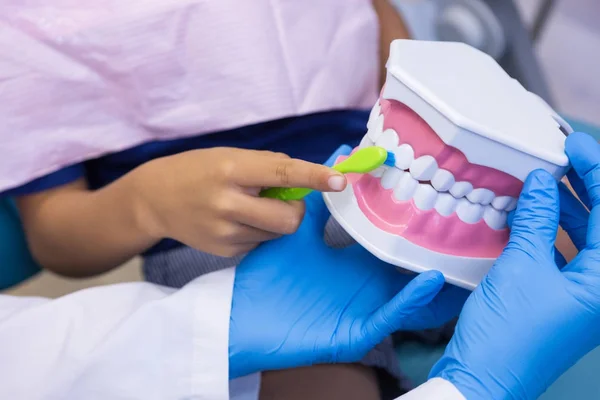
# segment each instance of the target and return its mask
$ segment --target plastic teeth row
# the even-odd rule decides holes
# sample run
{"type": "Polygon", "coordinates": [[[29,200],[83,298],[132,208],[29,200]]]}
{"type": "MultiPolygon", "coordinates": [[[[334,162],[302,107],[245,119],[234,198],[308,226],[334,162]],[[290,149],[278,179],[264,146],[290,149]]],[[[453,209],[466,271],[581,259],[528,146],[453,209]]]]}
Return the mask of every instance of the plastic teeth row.
{"type": "Polygon", "coordinates": [[[381,186],[385,189],[393,190],[393,194],[396,199],[400,201],[407,201],[412,200],[417,208],[425,211],[435,209],[440,215],[449,216],[456,213],[460,220],[466,223],[471,224],[477,223],[483,219],[490,228],[495,229],[502,229],[506,227],[507,216],[507,212],[503,210],[498,210],[490,204],[486,205],[471,202],[465,197],[458,199],[448,192],[438,192],[434,187],[427,183],[421,183],[413,177],[412,173],[395,168],[387,168],[381,171],[381,186]]]}

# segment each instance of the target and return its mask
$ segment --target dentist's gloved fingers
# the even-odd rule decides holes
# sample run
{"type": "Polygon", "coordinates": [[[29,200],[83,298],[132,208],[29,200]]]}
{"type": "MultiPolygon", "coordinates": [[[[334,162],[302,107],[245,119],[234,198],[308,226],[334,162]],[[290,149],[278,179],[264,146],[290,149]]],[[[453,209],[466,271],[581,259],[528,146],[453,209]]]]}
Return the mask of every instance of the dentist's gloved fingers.
{"type": "Polygon", "coordinates": [[[511,229],[512,231],[512,225],[515,213],[514,209],[513,211],[510,211],[507,216],[507,224],[510,230],[511,229]]]}
{"type": "Polygon", "coordinates": [[[307,229],[317,235],[318,238],[322,238],[326,224],[330,216],[329,211],[323,199],[322,193],[318,192],[313,192],[305,198],[305,208],[306,208],[304,221],[301,226],[301,229],[307,229]]]}
{"type": "Polygon", "coordinates": [[[593,208],[600,203],[600,144],[589,135],[581,133],[574,133],[567,137],[566,144],[566,152],[574,169],[578,175],[583,181],[589,200],[588,208],[593,208]]]}
{"type": "Polygon", "coordinates": [[[412,327],[407,324],[407,320],[411,320],[415,314],[418,314],[421,309],[429,304],[441,290],[445,283],[443,275],[438,271],[432,271],[422,273],[409,282],[406,286],[387,303],[373,313],[363,324],[361,328],[362,336],[370,338],[373,344],[380,343],[388,336],[406,326],[412,327]]]}
{"type": "Polygon", "coordinates": [[[588,221],[590,213],[581,202],[574,195],[564,183],[560,182],[558,185],[560,198],[560,224],[569,236],[576,248],[580,251],[585,247],[588,228],[588,221]]]}
{"type": "Polygon", "coordinates": [[[559,198],[557,185],[555,180],[548,172],[537,170],[531,173],[526,180],[513,217],[509,243],[505,251],[512,251],[513,248],[526,249],[550,256],[553,248],[558,229],[559,213],[559,198]]]}
{"type": "Polygon", "coordinates": [[[588,209],[591,208],[590,204],[591,204],[584,185],[583,180],[579,177],[574,169],[572,169],[567,172],[567,176],[569,183],[579,198],[588,209]]]}
{"type": "Polygon", "coordinates": [[[589,200],[589,205],[591,208],[590,217],[588,222],[587,245],[595,248],[600,247],[600,206],[600,171],[600,144],[590,136],[582,133],[573,133],[567,138],[566,145],[566,151],[571,163],[577,174],[583,181],[589,200]]]}
{"type": "Polygon", "coordinates": [[[441,326],[459,315],[471,292],[453,285],[446,284],[432,302],[415,313],[407,320],[405,320],[405,326],[409,326],[411,330],[418,330],[436,328],[441,326]]]}
{"type": "Polygon", "coordinates": [[[325,166],[332,167],[337,159],[338,157],[347,155],[351,154],[352,150],[352,148],[348,145],[344,144],[339,147],[329,158],[324,164],[325,166]]]}

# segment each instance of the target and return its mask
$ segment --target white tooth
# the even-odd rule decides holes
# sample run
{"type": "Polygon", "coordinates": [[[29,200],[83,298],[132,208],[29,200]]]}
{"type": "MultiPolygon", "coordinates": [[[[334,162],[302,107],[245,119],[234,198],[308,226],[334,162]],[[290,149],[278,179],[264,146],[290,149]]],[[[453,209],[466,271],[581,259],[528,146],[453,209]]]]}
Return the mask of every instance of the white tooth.
{"type": "Polygon", "coordinates": [[[453,196],[448,193],[439,193],[436,200],[435,207],[436,211],[443,216],[450,216],[456,209],[457,204],[457,200],[453,196]]]}
{"type": "Polygon", "coordinates": [[[438,169],[435,173],[431,181],[433,187],[437,190],[441,192],[445,192],[449,190],[454,185],[455,181],[453,175],[449,171],[442,169],[438,169]]]}
{"type": "Polygon", "coordinates": [[[427,156],[422,156],[413,161],[410,167],[410,172],[413,177],[418,180],[423,181],[430,181],[433,177],[438,168],[437,162],[432,156],[426,155],[427,156]]]}
{"type": "Polygon", "coordinates": [[[414,198],[415,205],[422,210],[429,210],[433,208],[436,202],[437,194],[436,190],[428,184],[419,184],[415,193],[414,198]]]}
{"type": "Polygon", "coordinates": [[[479,221],[482,217],[484,211],[483,209],[484,207],[478,204],[474,204],[470,202],[467,199],[463,198],[458,201],[456,211],[457,215],[462,221],[466,223],[473,224],[479,221]]]}
{"type": "Polygon", "coordinates": [[[385,189],[390,189],[396,186],[396,185],[400,180],[404,172],[396,168],[387,168],[383,175],[381,179],[381,186],[385,189]]]}
{"type": "Polygon", "coordinates": [[[469,182],[456,182],[452,187],[449,192],[456,198],[461,198],[465,196],[472,191],[473,187],[469,182]]]}
{"type": "Polygon", "coordinates": [[[359,145],[359,148],[363,148],[373,146],[374,144],[366,134],[361,141],[359,145]]]}
{"type": "Polygon", "coordinates": [[[502,229],[506,227],[507,217],[507,213],[504,211],[499,211],[491,206],[486,206],[484,211],[483,218],[489,227],[497,230],[502,229]]]}
{"type": "Polygon", "coordinates": [[[374,142],[376,142],[378,138],[382,135],[384,122],[384,118],[382,114],[373,121],[371,128],[370,126],[367,133],[367,134],[370,139],[374,142]]]}
{"type": "Polygon", "coordinates": [[[494,193],[487,189],[482,188],[475,189],[466,196],[471,202],[480,204],[485,205],[489,205],[494,198],[494,193]]]}
{"type": "Polygon", "coordinates": [[[491,203],[494,208],[498,210],[504,210],[509,205],[511,201],[511,197],[509,196],[497,196],[491,203]]]}
{"type": "Polygon", "coordinates": [[[403,144],[394,151],[396,163],[396,167],[404,170],[408,169],[414,160],[414,152],[411,146],[407,144],[403,144]]]}
{"type": "Polygon", "coordinates": [[[378,100],[375,104],[371,111],[368,122],[367,123],[367,129],[371,129],[375,121],[379,116],[381,111],[381,108],[379,100],[378,100]]]}
{"type": "Polygon", "coordinates": [[[382,166],[370,172],[371,175],[377,178],[381,178],[387,168],[382,166]]]}
{"type": "Polygon", "coordinates": [[[394,190],[394,194],[395,198],[401,201],[405,201],[411,199],[419,184],[417,180],[416,180],[407,172],[402,172],[401,178],[398,184],[394,190]]]}
{"type": "Polygon", "coordinates": [[[395,131],[390,129],[386,129],[383,133],[375,142],[377,146],[385,148],[387,150],[395,150],[398,146],[398,137],[395,131]]]}
{"type": "Polygon", "coordinates": [[[506,206],[505,211],[509,212],[515,210],[517,206],[517,203],[518,199],[516,198],[511,198],[511,199],[508,205],[506,206]]]}

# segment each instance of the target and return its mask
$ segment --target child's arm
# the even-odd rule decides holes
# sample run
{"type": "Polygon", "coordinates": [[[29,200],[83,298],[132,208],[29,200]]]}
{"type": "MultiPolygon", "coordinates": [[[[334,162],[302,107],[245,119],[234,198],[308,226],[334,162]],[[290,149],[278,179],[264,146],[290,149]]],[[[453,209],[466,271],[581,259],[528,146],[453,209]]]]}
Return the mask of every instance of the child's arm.
{"type": "Polygon", "coordinates": [[[410,37],[407,29],[400,15],[395,7],[387,0],[373,0],[373,6],[378,16],[380,28],[380,83],[382,87],[385,82],[386,72],[385,65],[389,57],[389,50],[391,42],[396,39],[406,39],[410,37]]]}
{"type": "Polygon", "coordinates": [[[83,277],[103,273],[141,253],[158,241],[145,226],[146,212],[141,200],[135,192],[135,182],[139,173],[135,171],[103,189],[95,191],[88,190],[85,179],[37,194],[19,197],[17,203],[26,233],[30,249],[35,258],[42,266],[59,274],[76,277],[83,277]]]}
{"type": "Polygon", "coordinates": [[[344,176],[327,167],[289,158],[285,155],[268,152],[220,148],[187,152],[150,161],[102,189],[91,191],[82,180],[37,194],[20,197],[17,201],[31,250],[37,261],[43,266],[58,273],[71,276],[88,276],[105,272],[149,248],[161,238],[172,238],[197,249],[221,256],[231,256],[247,252],[262,242],[295,231],[302,220],[304,209],[302,202],[288,202],[256,197],[263,187],[304,187],[322,191],[343,190],[346,183],[344,176]]]}

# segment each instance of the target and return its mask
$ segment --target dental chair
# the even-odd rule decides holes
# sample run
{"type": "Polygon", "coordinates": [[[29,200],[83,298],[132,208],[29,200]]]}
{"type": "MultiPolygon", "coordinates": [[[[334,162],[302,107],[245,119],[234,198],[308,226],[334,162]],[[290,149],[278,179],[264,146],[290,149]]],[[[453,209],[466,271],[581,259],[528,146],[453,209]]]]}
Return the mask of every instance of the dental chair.
{"type": "Polygon", "coordinates": [[[540,96],[551,106],[555,105],[533,50],[533,41],[541,35],[555,0],[543,0],[531,30],[525,26],[514,0],[390,0],[400,12],[412,38],[417,40],[450,41],[464,42],[485,52],[497,60],[507,73],[520,82],[524,87],[540,96]]]}

